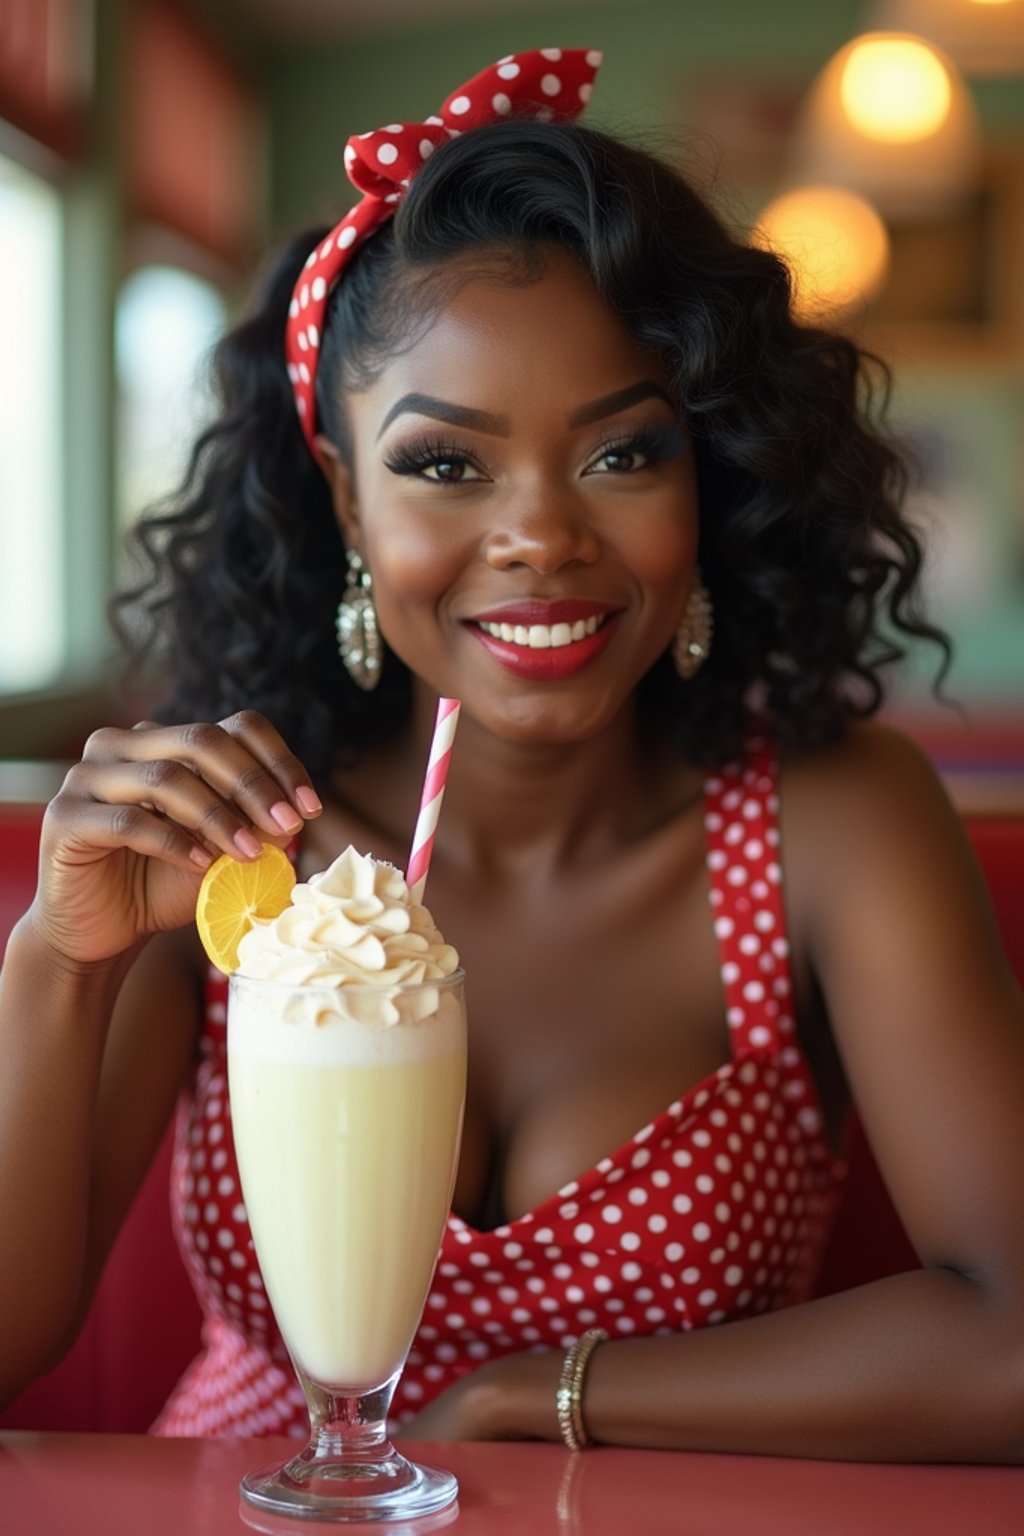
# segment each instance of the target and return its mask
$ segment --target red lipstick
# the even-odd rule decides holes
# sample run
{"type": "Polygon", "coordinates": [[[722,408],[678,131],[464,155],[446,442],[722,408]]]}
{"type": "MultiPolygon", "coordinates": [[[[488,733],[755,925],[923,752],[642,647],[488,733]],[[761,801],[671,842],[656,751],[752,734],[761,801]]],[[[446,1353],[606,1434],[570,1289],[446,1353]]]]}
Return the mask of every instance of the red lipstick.
{"type": "MultiPolygon", "coordinates": [[[[618,616],[612,613],[594,634],[563,646],[536,648],[496,638],[474,623],[469,626],[474,637],[495,660],[507,670],[528,681],[557,681],[573,675],[594,662],[610,642],[618,616]]],[[[489,622],[515,624],[570,623],[598,612],[609,612],[608,608],[567,600],[563,603],[510,605],[479,617],[489,622]],[[571,608],[575,610],[570,616],[567,610],[571,608]]]]}

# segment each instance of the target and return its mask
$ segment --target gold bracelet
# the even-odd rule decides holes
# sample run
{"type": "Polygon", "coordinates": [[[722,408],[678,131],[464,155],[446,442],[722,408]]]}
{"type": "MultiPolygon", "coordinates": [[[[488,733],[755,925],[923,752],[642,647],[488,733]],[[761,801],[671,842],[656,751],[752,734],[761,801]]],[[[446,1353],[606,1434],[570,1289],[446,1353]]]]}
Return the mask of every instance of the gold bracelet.
{"type": "Polygon", "coordinates": [[[576,1452],[592,1444],[583,1419],[582,1400],[586,1370],[594,1349],[609,1337],[603,1329],[596,1328],[585,1331],[568,1350],[565,1357],[556,1396],[556,1406],[559,1425],[564,1443],[569,1450],[576,1452]]]}

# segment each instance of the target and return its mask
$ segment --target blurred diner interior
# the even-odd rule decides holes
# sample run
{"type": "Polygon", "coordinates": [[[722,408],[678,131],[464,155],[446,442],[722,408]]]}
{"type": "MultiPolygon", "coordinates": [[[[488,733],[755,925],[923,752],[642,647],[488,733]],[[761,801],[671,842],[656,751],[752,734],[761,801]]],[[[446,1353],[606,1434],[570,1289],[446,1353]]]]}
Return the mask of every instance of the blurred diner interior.
{"type": "Polygon", "coordinates": [[[0,26],[0,793],[6,799],[45,799],[56,778],[44,766],[74,757],[92,727],[125,716],[106,602],[133,573],[123,537],[140,511],[174,488],[211,402],[203,369],[219,330],[239,311],[268,246],[293,228],[336,215],[354,196],[341,164],[350,129],[433,111],[450,83],[513,49],[548,43],[600,47],[606,57],[589,120],[651,141],[710,189],[725,219],[790,257],[800,311],[852,330],[894,366],[891,420],[919,464],[911,499],[928,543],[927,595],[932,616],[952,634],[957,652],[942,704],[931,693],[937,653],[927,647],[892,677],[888,715],[926,745],[969,810],[1024,808],[1024,0],[725,0],[711,7],[692,0],[491,0],[142,0],[3,0],[0,26]]]}
{"type": "MultiPolygon", "coordinates": [[[[937,653],[929,646],[892,677],[887,715],[931,754],[968,826],[1014,969],[1024,974],[1024,0],[444,0],[0,0],[0,947],[34,891],[40,814],[91,730],[144,715],[145,699],[125,700],[106,610],[111,595],[134,575],[123,540],[140,512],[173,490],[211,405],[205,370],[213,342],[243,306],[267,249],[294,229],[333,220],[355,199],[341,162],[348,133],[432,114],[453,84],[513,50],[554,45],[603,49],[605,60],[588,120],[649,142],[688,169],[731,224],[789,256],[800,312],[852,331],[894,367],[890,420],[920,466],[910,494],[928,545],[927,592],[931,616],[953,636],[956,656],[941,703],[931,693],[937,653]]],[[[87,1325],[67,1360],[0,1417],[0,1428],[146,1429],[196,1350],[200,1316],[168,1223],[169,1134],[120,1239],[87,1325]]],[[[843,1228],[826,1259],[821,1295],[918,1263],[868,1158],[849,1181],[843,1228]]]]}

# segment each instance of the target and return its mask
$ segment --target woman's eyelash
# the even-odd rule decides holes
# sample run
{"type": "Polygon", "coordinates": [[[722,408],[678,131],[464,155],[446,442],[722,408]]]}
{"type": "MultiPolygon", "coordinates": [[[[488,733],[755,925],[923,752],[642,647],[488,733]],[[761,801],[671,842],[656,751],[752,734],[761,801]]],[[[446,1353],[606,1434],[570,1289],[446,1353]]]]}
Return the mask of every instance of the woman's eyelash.
{"type": "Polygon", "coordinates": [[[674,425],[637,430],[624,436],[617,437],[602,444],[591,457],[591,463],[612,454],[639,454],[652,463],[664,462],[679,455],[686,447],[686,439],[681,427],[674,425]]]}
{"type": "Polygon", "coordinates": [[[440,464],[450,463],[469,464],[474,468],[478,468],[472,456],[463,448],[436,440],[420,440],[398,445],[387,454],[384,461],[388,470],[399,475],[423,474],[425,470],[440,464]]]}
{"type": "MultiPolygon", "coordinates": [[[[674,424],[638,430],[612,438],[599,445],[588,458],[591,465],[609,455],[639,454],[649,463],[662,463],[675,457],[686,448],[686,438],[681,426],[674,424]]],[[[442,464],[467,465],[482,474],[483,470],[468,450],[453,443],[435,439],[421,439],[397,445],[389,451],[384,460],[386,468],[396,475],[409,476],[424,475],[427,470],[442,464]]]]}

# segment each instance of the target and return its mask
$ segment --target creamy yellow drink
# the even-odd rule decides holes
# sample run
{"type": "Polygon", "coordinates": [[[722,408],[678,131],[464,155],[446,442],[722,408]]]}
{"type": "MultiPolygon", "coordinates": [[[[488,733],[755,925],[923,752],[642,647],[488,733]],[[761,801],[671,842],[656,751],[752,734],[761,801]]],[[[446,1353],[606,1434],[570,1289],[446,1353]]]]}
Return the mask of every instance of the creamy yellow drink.
{"type": "Polygon", "coordinates": [[[268,1295],[295,1362],[310,1379],[335,1391],[363,1392],[387,1381],[403,1363],[425,1303],[451,1198],[465,1091],[465,1020],[457,956],[439,935],[426,909],[412,903],[401,873],[348,850],[322,875],[294,889],[291,905],[269,923],[256,925],[239,945],[239,972],[232,978],[229,1020],[229,1077],[234,1135],[245,1202],[268,1295]]]}

